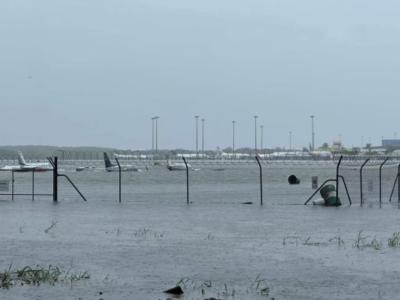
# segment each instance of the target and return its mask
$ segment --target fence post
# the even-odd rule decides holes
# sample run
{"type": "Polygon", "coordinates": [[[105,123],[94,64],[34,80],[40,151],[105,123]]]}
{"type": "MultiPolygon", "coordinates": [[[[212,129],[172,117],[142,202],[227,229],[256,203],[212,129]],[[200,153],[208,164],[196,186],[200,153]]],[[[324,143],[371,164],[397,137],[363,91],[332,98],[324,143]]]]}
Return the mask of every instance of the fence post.
{"type": "Polygon", "coordinates": [[[259,168],[259,172],[260,176],[259,174],[260,182],[260,204],[263,205],[263,181],[262,166],[260,161],[258,155],[256,155],[255,158],[258,164],[259,168]]]}
{"type": "Polygon", "coordinates": [[[367,163],[368,163],[370,159],[369,158],[365,160],[360,169],[360,204],[362,207],[363,203],[363,172],[362,174],[363,170],[363,169],[367,163]]]}
{"type": "Polygon", "coordinates": [[[53,162],[54,163],[53,170],[53,202],[57,202],[58,200],[58,158],[59,157],[55,156],[53,162]]]}
{"type": "Polygon", "coordinates": [[[388,160],[389,159],[387,156],[380,166],[379,171],[379,201],[381,207],[382,199],[382,169],[384,165],[388,160]]]}
{"type": "Polygon", "coordinates": [[[398,202],[400,205],[400,165],[399,163],[398,168],[397,178],[398,190],[398,202]]]}
{"type": "Polygon", "coordinates": [[[398,202],[400,205],[400,165],[399,163],[398,168],[397,178],[398,190],[398,202]]]}
{"type": "Polygon", "coordinates": [[[14,200],[14,180],[15,182],[14,170],[10,171],[12,172],[12,200],[14,200]]]}
{"type": "Polygon", "coordinates": [[[184,156],[182,156],[182,158],[185,164],[186,170],[186,179],[187,195],[187,204],[189,204],[189,168],[186,160],[184,156]]]}
{"type": "Polygon", "coordinates": [[[35,187],[35,177],[34,173],[35,173],[33,169],[32,171],[32,201],[34,201],[35,187]]]}
{"type": "Polygon", "coordinates": [[[117,157],[115,157],[115,159],[117,163],[118,167],[119,179],[119,203],[121,203],[121,191],[122,187],[121,178],[122,178],[121,167],[119,161],[117,157]]]}
{"type": "Polygon", "coordinates": [[[336,173],[336,199],[339,199],[339,175],[340,167],[343,157],[342,155],[341,155],[337,164],[336,173]]]}
{"type": "Polygon", "coordinates": [[[53,202],[57,202],[58,200],[58,177],[65,177],[70,183],[73,187],[78,193],[84,201],[88,201],[86,199],[76,186],[68,176],[64,174],[59,174],[58,171],[58,158],[56,155],[53,160],[50,156],[47,158],[50,164],[52,165],[53,169],[53,202]]]}
{"type": "Polygon", "coordinates": [[[400,205],[400,181],[399,183],[400,179],[400,164],[398,164],[398,171],[396,176],[395,179],[391,192],[389,199],[389,202],[391,202],[395,189],[397,183],[398,185],[398,201],[400,205]]]}

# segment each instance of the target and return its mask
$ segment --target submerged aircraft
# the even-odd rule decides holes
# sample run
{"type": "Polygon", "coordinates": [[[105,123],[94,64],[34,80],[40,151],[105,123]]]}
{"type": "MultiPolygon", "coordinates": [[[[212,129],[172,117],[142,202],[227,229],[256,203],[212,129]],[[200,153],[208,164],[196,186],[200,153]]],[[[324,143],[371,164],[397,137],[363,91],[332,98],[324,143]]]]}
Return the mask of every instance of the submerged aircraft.
{"type": "MultiPolygon", "coordinates": [[[[173,162],[169,160],[167,162],[167,169],[171,171],[181,171],[186,170],[186,167],[185,163],[181,162],[173,162]]],[[[191,168],[191,166],[192,165],[188,164],[188,168],[191,168]]]]}
{"type": "MultiPolygon", "coordinates": [[[[103,153],[104,157],[105,167],[106,171],[111,172],[115,172],[119,171],[118,165],[116,164],[111,163],[111,162],[107,153],[105,152],[103,153]]],[[[121,167],[121,171],[128,171],[139,172],[142,170],[132,165],[120,165],[121,167]]]]}
{"type": "Polygon", "coordinates": [[[18,151],[18,165],[7,165],[1,168],[0,167],[0,171],[8,171],[23,172],[27,172],[31,171],[40,172],[50,171],[53,170],[49,163],[27,163],[24,158],[22,152],[18,151]]]}

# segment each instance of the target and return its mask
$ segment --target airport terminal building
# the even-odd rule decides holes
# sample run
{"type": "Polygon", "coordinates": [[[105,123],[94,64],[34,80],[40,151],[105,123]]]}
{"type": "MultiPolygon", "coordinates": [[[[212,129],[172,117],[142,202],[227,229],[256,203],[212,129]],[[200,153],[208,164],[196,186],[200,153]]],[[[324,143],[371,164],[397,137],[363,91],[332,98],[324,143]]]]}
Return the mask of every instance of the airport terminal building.
{"type": "Polygon", "coordinates": [[[387,149],[400,149],[400,139],[383,139],[382,142],[382,146],[387,149]]]}

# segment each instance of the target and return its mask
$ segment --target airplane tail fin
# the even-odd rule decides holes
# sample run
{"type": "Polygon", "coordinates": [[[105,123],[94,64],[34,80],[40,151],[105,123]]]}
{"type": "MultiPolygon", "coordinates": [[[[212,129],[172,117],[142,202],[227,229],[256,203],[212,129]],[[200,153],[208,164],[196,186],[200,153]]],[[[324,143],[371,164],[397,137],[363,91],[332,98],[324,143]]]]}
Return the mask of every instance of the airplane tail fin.
{"type": "Polygon", "coordinates": [[[26,162],[21,151],[18,151],[18,161],[19,165],[23,166],[26,165],[26,162]]]}
{"type": "Polygon", "coordinates": [[[110,160],[108,155],[105,151],[103,154],[104,154],[104,160],[106,169],[107,168],[112,167],[113,165],[110,160]]]}

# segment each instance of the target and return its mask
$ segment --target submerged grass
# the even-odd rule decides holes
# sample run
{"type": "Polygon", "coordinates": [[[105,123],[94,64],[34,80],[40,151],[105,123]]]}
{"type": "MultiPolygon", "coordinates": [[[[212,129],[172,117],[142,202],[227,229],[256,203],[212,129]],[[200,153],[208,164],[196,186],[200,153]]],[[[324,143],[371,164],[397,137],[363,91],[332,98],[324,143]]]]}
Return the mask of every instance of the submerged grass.
{"type": "Polygon", "coordinates": [[[69,282],[70,283],[77,281],[88,279],[90,278],[89,272],[85,272],[75,273],[65,272],[61,267],[49,265],[48,267],[45,267],[38,265],[34,267],[26,266],[21,269],[13,270],[11,264],[9,269],[3,272],[0,272],[0,288],[8,289],[18,284],[23,285],[25,284],[30,285],[38,285],[46,283],[46,284],[53,285],[57,283],[69,282]]]}
{"type": "Polygon", "coordinates": [[[51,225],[43,231],[47,234],[48,234],[52,229],[56,227],[57,223],[57,221],[52,221],[51,225]]]}
{"type": "Polygon", "coordinates": [[[363,235],[363,231],[361,229],[358,233],[358,234],[353,245],[356,248],[361,250],[367,248],[371,248],[375,250],[381,250],[383,247],[383,243],[375,238],[371,239],[373,240],[368,241],[368,236],[363,235]]]}
{"type": "Polygon", "coordinates": [[[252,284],[251,287],[252,288],[261,295],[264,296],[269,296],[270,290],[269,286],[267,284],[267,279],[263,278],[261,278],[261,274],[258,274],[256,278],[252,284]]]}
{"type": "Polygon", "coordinates": [[[394,232],[391,238],[388,239],[388,246],[392,248],[398,248],[400,245],[400,232],[394,232]]]}
{"type": "Polygon", "coordinates": [[[375,238],[368,244],[367,243],[367,247],[370,247],[374,249],[375,250],[381,250],[383,247],[383,243],[375,238]]]}
{"type": "Polygon", "coordinates": [[[367,238],[367,236],[363,236],[363,232],[361,229],[358,233],[358,234],[353,245],[355,248],[362,249],[364,245],[367,238]]]}
{"type": "Polygon", "coordinates": [[[225,282],[219,282],[208,280],[201,280],[193,279],[185,277],[180,279],[176,284],[178,286],[187,291],[190,290],[195,293],[197,292],[201,294],[201,299],[220,299],[221,296],[223,300],[224,299],[234,299],[238,296],[240,300],[242,297],[249,298],[253,298],[256,293],[258,296],[267,297],[270,295],[270,287],[266,278],[262,278],[261,274],[258,274],[254,280],[250,280],[250,282],[246,289],[237,289],[233,286],[225,282]],[[204,298],[208,296],[210,298],[204,298]]]}
{"type": "MultiPolygon", "coordinates": [[[[371,238],[370,236],[364,234],[363,230],[359,230],[353,244],[352,244],[354,248],[361,250],[368,248],[376,250],[380,250],[384,248],[384,243],[380,240],[375,237],[371,238]]],[[[314,241],[310,235],[303,241],[302,245],[307,246],[324,246],[330,243],[335,243],[339,248],[344,247],[346,243],[341,236],[336,236],[328,240],[328,243],[316,241],[314,241]]],[[[387,241],[387,246],[390,248],[400,248],[400,232],[394,232],[391,237],[387,241]]],[[[288,245],[293,244],[297,246],[299,241],[301,237],[294,235],[286,235],[283,239],[282,245],[288,245]]]]}
{"type": "Polygon", "coordinates": [[[224,288],[222,292],[222,296],[225,297],[232,297],[234,298],[236,294],[236,292],[234,288],[230,289],[226,283],[224,283],[224,288]]]}
{"type": "Polygon", "coordinates": [[[155,231],[149,228],[141,228],[133,232],[133,236],[136,238],[145,239],[153,238],[158,240],[163,238],[164,237],[164,233],[155,231]]]}
{"type": "Polygon", "coordinates": [[[300,237],[297,235],[296,234],[292,235],[287,234],[283,239],[282,241],[282,245],[286,246],[288,244],[295,244],[297,247],[300,237]]]}
{"type": "MultiPolygon", "coordinates": [[[[363,230],[360,230],[352,244],[354,248],[361,250],[368,248],[376,250],[380,250],[384,248],[383,242],[375,237],[372,238],[364,234],[363,230]]],[[[301,244],[304,246],[326,246],[330,244],[335,243],[339,248],[345,246],[345,240],[340,236],[336,236],[330,239],[326,242],[315,241],[311,236],[306,237],[301,244]]],[[[299,236],[295,234],[293,235],[286,235],[283,239],[282,243],[284,246],[289,245],[294,245],[298,246],[299,242],[303,239],[299,236]]],[[[395,232],[388,240],[388,247],[395,248],[400,248],[400,232],[395,232]]]]}
{"type": "Polygon", "coordinates": [[[303,245],[308,246],[321,246],[322,244],[323,243],[319,242],[312,241],[310,235],[308,238],[307,237],[303,243],[303,245]]]}
{"type": "Polygon", "coordinates": [[[336,243],[339,248],[345,245],[345,241],[340,237],[342,236],[336,236],[334,237],[330,239],[329,238],[329,242],[333,242],[336,243]]]}

